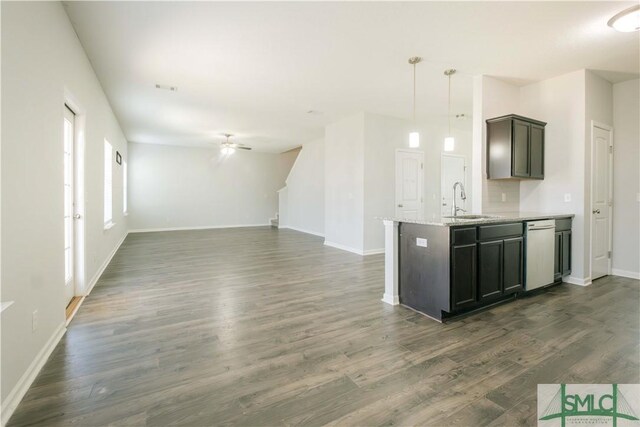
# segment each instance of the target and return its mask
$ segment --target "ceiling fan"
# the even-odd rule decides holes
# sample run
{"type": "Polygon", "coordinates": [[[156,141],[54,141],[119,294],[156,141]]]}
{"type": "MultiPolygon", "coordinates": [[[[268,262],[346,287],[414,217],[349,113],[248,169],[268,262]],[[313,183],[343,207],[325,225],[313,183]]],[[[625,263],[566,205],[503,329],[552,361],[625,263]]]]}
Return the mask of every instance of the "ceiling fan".
{"type": "Polygon", "coordinates": [[[229,138],[233,136],[232,134],[221,134],[226,137],[226,141],[221,142],[221,153],[224,155],[229,155],[234,153],[236,149],[249,150],[253,148],[229,141],[229,138]]]}

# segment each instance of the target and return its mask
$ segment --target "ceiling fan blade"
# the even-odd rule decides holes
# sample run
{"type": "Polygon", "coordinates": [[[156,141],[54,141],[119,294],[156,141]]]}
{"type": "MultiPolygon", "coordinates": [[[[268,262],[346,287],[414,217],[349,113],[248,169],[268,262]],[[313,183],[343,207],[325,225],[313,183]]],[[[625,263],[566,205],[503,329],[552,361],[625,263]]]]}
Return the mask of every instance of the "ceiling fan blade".
{"type": "Polygon", "coordinates": [[[242,146],[238,146],[234,148],[245,150],[252,150],[252,148],[250,147],[242,146]]]}

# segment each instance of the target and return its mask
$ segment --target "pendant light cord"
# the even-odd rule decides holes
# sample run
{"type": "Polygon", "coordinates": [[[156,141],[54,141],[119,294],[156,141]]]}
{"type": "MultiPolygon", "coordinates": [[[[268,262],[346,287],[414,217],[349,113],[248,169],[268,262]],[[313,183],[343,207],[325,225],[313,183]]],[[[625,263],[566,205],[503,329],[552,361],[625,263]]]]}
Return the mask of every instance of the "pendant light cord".
{"type": "Polygon", "coordinates": [[[414,62],[413,67],[413,120],[415,126],[416,120],[416,65],[414,62]]]}
{"type": "Polygon", "coordinates": [[[449,136],[451,136],[451,74],[449,74],[448,77],[448,120],[449,136]]]}

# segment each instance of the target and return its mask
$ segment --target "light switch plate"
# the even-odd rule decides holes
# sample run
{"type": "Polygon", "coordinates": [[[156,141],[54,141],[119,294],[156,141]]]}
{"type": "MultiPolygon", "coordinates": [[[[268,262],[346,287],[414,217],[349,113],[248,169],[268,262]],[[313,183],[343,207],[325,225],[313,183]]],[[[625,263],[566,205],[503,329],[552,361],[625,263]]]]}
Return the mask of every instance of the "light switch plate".
{"type": "Polygon", "coordinates": [[[506,202],[506,193],[503,193],[501,194],[502,202],[506,202]]]}
{"type": "Polygon", "coordinates": [[[564,202],[571,202],[571,194],[569,193],[565,193],[564,196],[564,202]]]}
{"type": "Polygon", "coordinates": [[[427,247],[427,239],[425,238],[416,238],[416,245],[420,247],[427,247]]]}

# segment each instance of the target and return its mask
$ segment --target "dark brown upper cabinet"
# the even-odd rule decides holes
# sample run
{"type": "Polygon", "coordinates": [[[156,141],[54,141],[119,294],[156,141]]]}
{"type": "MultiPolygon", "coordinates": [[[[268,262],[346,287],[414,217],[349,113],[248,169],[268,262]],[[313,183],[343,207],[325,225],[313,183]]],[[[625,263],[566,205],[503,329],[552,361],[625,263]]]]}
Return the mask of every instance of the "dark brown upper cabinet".
{"type": "Polygon", "coordinates": [[[544,179],[544,159],[545,129],[546,123],[536,120],[512,114],[487,120],[487,179],[544,179]]]}

